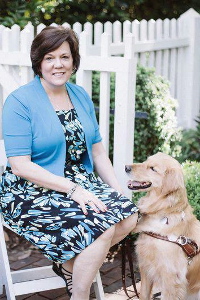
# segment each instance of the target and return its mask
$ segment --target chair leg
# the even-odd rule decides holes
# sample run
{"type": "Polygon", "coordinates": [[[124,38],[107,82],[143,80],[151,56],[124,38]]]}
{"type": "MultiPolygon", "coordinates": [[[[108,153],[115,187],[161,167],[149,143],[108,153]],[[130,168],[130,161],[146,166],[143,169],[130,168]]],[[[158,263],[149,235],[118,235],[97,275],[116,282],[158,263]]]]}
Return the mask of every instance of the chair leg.
{"type": "MultiPolygon", "coordinates": [[[[3,294],[3,287],[4,283],[3,282],[3,278],[1,274],[0,276],[0,295],[3,294]]],[[[2,270],[0,266],[0,272],[2,275],[2,270]]],[[[2,261],[1,257],[0,256],[0,261],[2,261]]]]}
{"type": "Polygon", "coordinates": [[[3,285],[5,285],[7,300],[16,300],[14,291],[10,267],[9,262],[6,245],[4,237],[3,227],[1,215],[0,216],[0,249],[1,267],[1,278],[0,285],[1,283],[0,291],[2,291],[3,287],[3,285]]]}
{"type": "Polygon", "coordinates": [[[96,281],[92,284],[94,284],[94,288],[96,297],[97,300],[102,300],[106,299],[104,297],[104,293],[101,279],[99,271],[98,271],[96,275],[96,281]]]}

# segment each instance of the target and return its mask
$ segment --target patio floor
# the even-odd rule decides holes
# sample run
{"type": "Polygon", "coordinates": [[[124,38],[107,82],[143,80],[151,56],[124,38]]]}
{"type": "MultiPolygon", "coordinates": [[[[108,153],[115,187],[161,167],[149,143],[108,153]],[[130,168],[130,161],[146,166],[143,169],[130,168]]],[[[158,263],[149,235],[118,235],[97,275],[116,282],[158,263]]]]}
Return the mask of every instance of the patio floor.
{"type": "MultiPolygon", "coordinates": [[[[123,290],[122,286],[121,273],[121,251],[115,251],[106,260],[100,269],[101,277],[104,289],[105,295],[105,300],[119,300],[136,299],[135,294],[131,285],[131,280],[128,275],[129,275],[129,271],[127,268],[127,276],[126,280],[129,294],[132,298],[128,298],[123,290]]],[[[12,270],[18,270],[43,266],[51,265],[51,262],[47,259],[36,249],[29,249],[22,251],[17,246],[16,248],[8,251],[9,255],[10,265],[12,270]]],[[[52,300],[69,300],[64,288],[53,290],[31,294],[28,294],[16,297],[17,300],[26,300],[24,299],[33,300],[43,300],[47,299],[52,300]]],[[[95,299],[95,295],[92,287],[91,289],[90,299],[93,300],[95,299]]],[[[2,295],[0,295],[0,300],[7,300],[5,293],[2,295]]]]}

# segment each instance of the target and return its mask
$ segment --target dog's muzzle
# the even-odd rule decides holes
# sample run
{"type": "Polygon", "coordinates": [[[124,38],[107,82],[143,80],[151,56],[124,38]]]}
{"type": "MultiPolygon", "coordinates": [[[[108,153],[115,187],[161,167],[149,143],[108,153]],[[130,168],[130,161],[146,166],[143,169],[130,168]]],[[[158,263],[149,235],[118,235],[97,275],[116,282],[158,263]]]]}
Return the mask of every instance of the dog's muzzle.
{"type": "Polygon", "coordinates": [[[125,165],[125,171],[126,173],[130,173],[132,169],[133,168],[129,165],[125,165]]]}

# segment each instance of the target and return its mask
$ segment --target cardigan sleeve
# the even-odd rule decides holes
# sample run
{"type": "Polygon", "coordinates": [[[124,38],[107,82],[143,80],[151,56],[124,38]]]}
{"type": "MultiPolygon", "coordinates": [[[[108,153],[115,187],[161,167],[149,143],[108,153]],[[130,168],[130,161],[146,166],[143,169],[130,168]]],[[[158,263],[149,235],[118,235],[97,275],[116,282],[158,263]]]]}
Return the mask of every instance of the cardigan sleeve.
{"type": "Polygon", "coordinates": [[[3,108],[3,114],[2,118],[3,122],[3,135],[5,144],[5,148],[7,157],[27,155],[31,155],[32,136],[30,116],[28,108],[23,102],[18,99],[12,94],[7,98],[3,108]]]}

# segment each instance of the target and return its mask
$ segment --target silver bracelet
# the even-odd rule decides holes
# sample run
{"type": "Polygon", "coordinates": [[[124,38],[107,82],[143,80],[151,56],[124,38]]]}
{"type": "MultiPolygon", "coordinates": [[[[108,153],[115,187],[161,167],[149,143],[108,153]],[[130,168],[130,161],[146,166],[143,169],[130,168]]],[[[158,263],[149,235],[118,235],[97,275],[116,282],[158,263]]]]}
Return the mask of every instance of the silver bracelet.
{"type": "Polygon", "coordinates": [[[72,194],[73,194],[78,186],[78,184],[76,184],[67,192],[67,196],[71,199],[72,194]]]}

